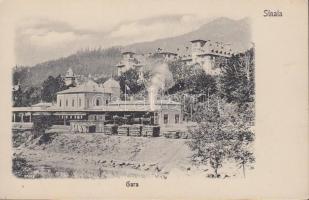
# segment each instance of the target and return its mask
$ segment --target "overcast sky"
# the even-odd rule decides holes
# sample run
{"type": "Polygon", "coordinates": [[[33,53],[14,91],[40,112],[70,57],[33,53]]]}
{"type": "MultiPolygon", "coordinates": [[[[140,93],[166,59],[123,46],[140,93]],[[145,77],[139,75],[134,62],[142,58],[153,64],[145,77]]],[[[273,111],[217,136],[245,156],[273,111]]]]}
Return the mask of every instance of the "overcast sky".
{"type": "Polygon", "coordinates": [[[136,0],[89,1],[44,1],[19,1],[18,4],[13,4],[16,13],[15,17],[17,22],[15,47],[17,64],[22,65],[33,65],[45,61],[69,55],[82,48],[94,48],[100,46],[104,48],[116,45],[124,45],[138,42],[155,40],[161,38],[174,36],[186,33],[199,28],[202,25],[218,17],[228,17],[234,19],[242,19],[247,14],[230,10],[229,4],[223,1],[219,4],[213,0],[211,4],[206,4],[205,1],[193,0],[188,1],[136,0]]]}

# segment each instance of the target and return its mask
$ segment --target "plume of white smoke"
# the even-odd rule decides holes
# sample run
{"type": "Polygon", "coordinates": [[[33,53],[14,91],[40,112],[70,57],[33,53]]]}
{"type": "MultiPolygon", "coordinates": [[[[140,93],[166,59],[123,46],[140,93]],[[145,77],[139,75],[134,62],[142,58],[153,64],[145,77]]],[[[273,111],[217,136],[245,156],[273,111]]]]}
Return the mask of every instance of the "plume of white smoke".
{"type": "Polygon", "coordinates": [[[153,73],[152,78],[150,82],[150,86],[148,88],[148,95],[150,107],[151,111],[155,109],[155,105],[157,98],[158,93],[160,89],[163,90],[165,86],[166,80],[167,82],[168,77],[170,77],[171,73],[169,70],[168,65],[166,63],[160,64],[159,64],[154,67],[152,73],[153,73]]]}

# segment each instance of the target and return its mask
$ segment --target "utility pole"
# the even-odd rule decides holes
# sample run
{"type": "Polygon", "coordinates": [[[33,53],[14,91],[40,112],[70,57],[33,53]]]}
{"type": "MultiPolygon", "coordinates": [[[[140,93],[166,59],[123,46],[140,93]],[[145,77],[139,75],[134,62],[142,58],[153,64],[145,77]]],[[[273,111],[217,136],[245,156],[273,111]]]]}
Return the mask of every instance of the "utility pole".
{"type": "Polygon", "coordinates": [[[217,98],[217,104],[219,115],[220,117],[221,115],[220,104],[219,95],[217,98]]]}
{"type": "Polygon", "coordinates": [[[125,112],[126,110],[126,103],[127,89],[127,85],[125,83],[125,112]]]}
{"type": "Polygon", "coordinates": [[[193,107],[193,103],[191,103],[190,116],[191,122],[192,120],[192,115],[193,115],[192,111],[193,107]]]}
{"type": "Polygon", "coordinates": [[[211,88],[208,88],[207,91],[207,110],[209,110],[209,89],[211,88]]]}

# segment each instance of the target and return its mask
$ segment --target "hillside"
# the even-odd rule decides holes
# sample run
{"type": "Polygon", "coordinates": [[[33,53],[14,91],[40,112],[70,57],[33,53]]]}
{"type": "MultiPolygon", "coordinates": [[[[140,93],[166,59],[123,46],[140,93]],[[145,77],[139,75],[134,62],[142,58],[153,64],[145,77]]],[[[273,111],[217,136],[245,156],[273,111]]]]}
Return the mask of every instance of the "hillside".
{"type": "Polygon", "coordinates": [[[161,39],[149,42],[137,43],[122,47],[114,47],[106,49],[83,50],[71,55],[70,56],[40,63],[32,67],[28,67],[18,72],[21,74],[15,74],[14,83],[15,85],[19,80],[22,85],[34,86],[38,86],[49,76],[56,76],[60,74],[64,74],[68,68],[72,68],[75,73],[80,75],[99,74],[109,75],[116,72],[116,68],[114,67],[121,59],[121,50],[131,50],[140,53],[146,53],[155,51],[159,47],[163,49],[176,52],[177,48],[180,49],[178,53],[183,54],[186,46],[190,47],[190,40],[197,39],[208,39],[216,41],[221,41],[227,43],[231,43],[233,50],[238,51],[242,51],[250,46],[251,39],[250,36],[250,28],[248,19],[243,19],[237,21],[225,18],[219,18],[200,27],[199,29],[186,34],[174,37],[161,39]]]}
{"type": "Polygon", "coordinates": [[[32,67],[28,67],[21,70],[17,70],[19,74],[15,74],[14,83],[16,84],[18,80],[24,85],[31,86],[38,86],[49,76],[53,76],[55,77],[60,74],[64,75],[66,71],[71,67],[75,73],[81,75],[96,74],[100,74],[109,75],[115,73],[115,66],[121,59],[121,52],[119,48],[114,47],[106,49],[82,50],[74,54],[67,57],[57,59],[38,64],[32,67]]]}

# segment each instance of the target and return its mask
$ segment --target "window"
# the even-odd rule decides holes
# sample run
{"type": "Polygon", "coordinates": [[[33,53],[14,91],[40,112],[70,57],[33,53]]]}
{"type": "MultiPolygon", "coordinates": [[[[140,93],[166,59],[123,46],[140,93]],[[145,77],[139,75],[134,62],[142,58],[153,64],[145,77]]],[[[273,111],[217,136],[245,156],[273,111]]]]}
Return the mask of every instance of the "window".
{"type": "Polygon", "coordinates": [[[168,114],[164,114],[164,124],[167,124],[168,122],[168,114]]]}
{"type": "Polygon", "coordinates": [[[98,97],[96,100],[96,106],[99,106],[100,104],[100,99],[98,97]]]}
{"type": "Polygon", "coordinates": [[[158,122],[158,114],[159,113],[155,112],[154,121],[155,124],[159,123],[158,122]]]}
{"type": "Polygon", "coordinates": [[[68,105],[68,100],[66,100],[66,108],[68,105]]]}
{"type": "Polygon", "coordinates": [[[72,99],[72,107],[74,107],[75,101],[74,103],[74,99],[72,99]]]}
{"type": "Polygon", "coordinates": [[[110,103],[108,102],[110,101],[106,100],[106,104],[110,103]]]}
{"type": "Polygon", "coordinates": [[[81,99],[79,99],[79,107],[81,107],[81,99]]]}
{"type": "Polygon", "coordinates": [[[61,107],[61,98],[59,101],[59,107],[61,107]]]}
{"type": "Polygon", "coordinates": [[[179,114],[175,114],[175,124],[178,124],[179,122],[179,114]]]}

